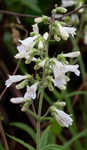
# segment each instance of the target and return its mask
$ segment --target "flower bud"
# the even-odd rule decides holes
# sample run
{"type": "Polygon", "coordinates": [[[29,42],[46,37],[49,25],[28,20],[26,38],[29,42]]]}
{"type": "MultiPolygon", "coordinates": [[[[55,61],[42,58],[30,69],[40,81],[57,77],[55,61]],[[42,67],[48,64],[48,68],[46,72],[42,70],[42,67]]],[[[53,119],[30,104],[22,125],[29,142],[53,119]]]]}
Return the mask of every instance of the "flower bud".
{"type": "Polygon", "coordinates": [[[20,83],[16,85],[17,90],[18,89],[22,89],[28,84],[28,80],[25,80],[20,83]]]}
{"type": "Polygon", "coordinates": [[[59,101],[54,104],[56,107],[63,107],[67,104],[63,101],[59,101]]]}
{"type": "Polygon", "coordinates": [[[66,13],[67,11],[67,9],[62,7],[57,7],[56,10],[57,13],[66,13]]]}
{"type": "Polygon", "coordinates": [[[52,12],[52,14],[56,14],[56,9],[53,9],[52,12]]]}
{"type": "Polygon", "coordinates": [[[42,20],[44,23],[48,23],[49,19],[47,16],[42,16],[42,20]]]}
{"type": "Polygon", "coordinates": [[[22,111],[24,112],[27,111],[32,102],[32,101],[33,100],[30,99],[26,100],[26,101],[22,107],[21,110],[22,111]]]}

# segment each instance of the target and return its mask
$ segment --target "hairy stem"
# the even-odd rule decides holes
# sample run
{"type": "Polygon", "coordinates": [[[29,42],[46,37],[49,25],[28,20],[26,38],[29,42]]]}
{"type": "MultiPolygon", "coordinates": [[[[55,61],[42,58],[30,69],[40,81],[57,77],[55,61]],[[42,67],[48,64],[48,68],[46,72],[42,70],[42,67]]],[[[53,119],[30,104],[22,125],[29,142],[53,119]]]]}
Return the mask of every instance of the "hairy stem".
{"type": "Polygon", "coordinates": [[[40,95],[39,107],[38,112],[37,126],[37,150],[40,150],[40,122],[41,118],[40,120],[41,116],[41,112],[43,99],[44,91],[42,91],[40,95]]]}

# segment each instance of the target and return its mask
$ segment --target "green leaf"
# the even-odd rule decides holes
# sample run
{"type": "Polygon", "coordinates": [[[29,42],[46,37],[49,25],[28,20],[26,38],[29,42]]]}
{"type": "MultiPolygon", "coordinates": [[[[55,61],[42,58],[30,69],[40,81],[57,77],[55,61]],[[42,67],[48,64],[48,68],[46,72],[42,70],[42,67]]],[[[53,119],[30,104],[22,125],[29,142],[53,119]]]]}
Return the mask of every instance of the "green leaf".
{"type": "Polygon", "coordinates": [[[0,146],[0,150],[5,150],[5,149],[1,143],[0,146]]]}
{"type": "Polygon", "coordinates": [[[51,98],[45,93],[44,92],[44,97],[49,104],[52,105],[53,103],[51,98]]]}
{"type": "Polygon", "coordinates": [[[77,95],[83,95],[81,94],[86,95],[87,95],[87,92],[83,91],[77,91],[75,92],[70,93],[64,96],[67,97],[71,97],[77,95]]]}
{"type": "Polygon", "coordinates": [[[41,150],[62,150],[63,147],[59,145],[55,144],[52,144],[44,146],[41,150]]]}
{"type": "Polygon", "coordinates": [[[36,143],[36,134],[32,128],[25,124],[20,122],[13,122],[9,124],[12,126],[14,126],[23,130],[29,134],[31,136],[35,143],[36,143]]]}
{"type": "Polygon", "coordinates": [[[60,134],[62,130],[61,126],[59,125],[55,119],[54,118],[51,122],[51,131],[56,135],[60,134]]]}
{"type": "Polygon", "coordinates": [[[87,129],[84,130],[76,135],[70,140],[65,144],[64,144],[63,148],[64,146],[63,150],[70,146],[71,144],[79,138],[84,137],[82,136],[87,136],[87,129]]]}
{"type": "Polygon", "coordinates": [[[18,143],[23,145],[23,146],[29,150],[36,150],[34,148],[27,143],[20,139],[10,135],[6,134],[7,136],[18,143]]]}
{"type": "Polygon", "coordinates": [[[44,131],[41,137],[40,142],[40,147],[44,147],[42,146],[47,145],[48,140],[48,136],[50,127],[47,127],[44,131]]]}
{"type": "Polygon", "coordinates": [[[51,132],[50,127],[49,125],[44,131],[42,135],[41,134],[40,144],[40,148],[45,147],[43,146],[47,145],[51,143],[52,144],[53,143],[54,144],[56,140],[55,141],[55,137],[53,133],[51,132]]]}
{"type": "Polygon", "coordinates": [[[37,0],[21,0],[22,4],[37,12],[37,13],[41,13],[41,11],[38,5],[37,0]]]}

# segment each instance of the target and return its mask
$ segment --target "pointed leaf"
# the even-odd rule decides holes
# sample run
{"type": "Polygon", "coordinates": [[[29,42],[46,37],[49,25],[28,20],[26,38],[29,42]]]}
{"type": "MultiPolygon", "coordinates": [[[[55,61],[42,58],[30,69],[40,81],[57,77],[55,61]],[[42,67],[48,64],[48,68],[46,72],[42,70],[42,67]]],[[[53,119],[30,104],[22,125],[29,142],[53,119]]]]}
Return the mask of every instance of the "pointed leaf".
{"type": "Polygon", "coordinates": [[[7,134],[7,136],[18,143],[23,145],[23,146],[29,150],[36,150],[34,148],[27,143],[20,139],[13,136],[7,134]]]}
{"type": "Polygon", "coordinates": [[[36,143],[36,134],[34,130],[32,128],[25,124],[20,122],[13,122],[9,124],[12,126],[14,126],[23,130],[29,134],[31,136],[35,143],[36,143]]]}

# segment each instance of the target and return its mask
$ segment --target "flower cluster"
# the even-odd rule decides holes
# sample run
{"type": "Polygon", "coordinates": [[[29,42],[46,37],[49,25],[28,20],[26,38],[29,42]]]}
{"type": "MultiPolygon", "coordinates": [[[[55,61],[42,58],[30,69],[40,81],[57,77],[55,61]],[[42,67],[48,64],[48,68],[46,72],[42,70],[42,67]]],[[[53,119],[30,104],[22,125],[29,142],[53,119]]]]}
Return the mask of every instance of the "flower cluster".
{"type": "MultiPolygon", "coordinates": [[[[78,64],[74,65],[70,64],[68,60],[67,62],[67,57],[70,58],[74,58],[79,56],[80,52],[79,51],[67,53],[62,53],[60,54],[56,57],[50,58],[48,54],[48,50],[49,46],[48,46],[50,39],[52,39],[58,41],[62,40],[66,40],[68,39],[70,35],[74,37],[76,33],[76,28],[72,27],[68,27],[68,25],[64,22],[55,20],[51,21],[49,17],[45,16],[35,18],[35,24],[31,27],[33,27],[33,32],[30,33],[30,37],[28,37],[23,40],[19,40],[20,44],[17,48],[18,52],[15,57],[17,59],[25,59],[25,63],[30,64],[33,60],[35,65],[34,68],[35,70],[39,70],[37,75],[37,73],[33,76],[29,74],[25,75],[9,75],[9,79],[5,81],[5,85],[8,87],[12,85],[14,83],[18,83],[16,86],[17,89],[21,89],[26,87],[26,91],[23,97],[11,98],[10,102],[18,104],[22,103],[24,104],[22,108],[22,110],[26,110],[25,106],[26,107],[29,106],[32,101],[32,100],[36,99],[37,92],[39,93],[41,89],[47,88],[47,87],[52,91],[54,86],[61,90],[65,90],[66,88],[67,83],[70,79],[68,74],[66,73],[71,72],[78,76],[80,75],[79,66],[78,64]],[[43,22],[47,24],[49,27],[49,31],[44,33],[42,36],[39,32],[38,24],[43,22]]],[[[62,111],[63,110],[58,109],[54,106],[52,106],[51,109],[52,113],[56,118],[56,119],[62,127],[63,126],[67,127],[72,124],[72,120],[70,116],[62,111]]],[[[65,13],[66,11],[67,10],[61,7],[59,7],[55,9],[51,12],[54,13],[60,11],[60,12],[65,13]]]]}

